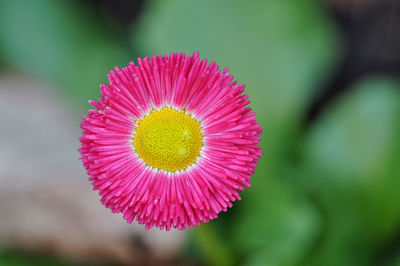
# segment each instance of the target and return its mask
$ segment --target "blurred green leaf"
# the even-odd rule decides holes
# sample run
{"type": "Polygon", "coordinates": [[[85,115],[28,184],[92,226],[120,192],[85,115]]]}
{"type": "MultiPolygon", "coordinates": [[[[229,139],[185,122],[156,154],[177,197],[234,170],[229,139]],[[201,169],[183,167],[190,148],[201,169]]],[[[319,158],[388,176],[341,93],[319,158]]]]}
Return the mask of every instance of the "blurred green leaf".
{"type": "Polygon", "coordinates": [[[246,198],[244,203],[246,203],[240,211],[240,220],[232,228],[232,233],[235,237],[234,242],[236,248],[240,253],[244,260],[245,265],[297,265],[309,251],[321,230],[320,219],[316,210],[304,197],[303,195],[290,188],[290,184],[283,185],[281,181],[274,184],[271,180],[267,187],[261,188],[263,192],[257,191],[258,199],[255,196],[246,198]]]}
{"type": "Polygon", "coordinates": [[[384,266],[400,266],[400,252],[398,252],[394,257],[390,258],[388,262],[381,265],[384,266]]]}
{"type": "Polygon", "coordinates": [[[308,138],[304,148],[306,173],[303,181],[308,184],[310,191],[315,194],[321,205],[325,219],[325,233],[318,248],[310,261],[317,265],[366,265],[371,262],[375,249],[379,249],[380,245],[392,235],[400,221],[400,194],[397,190],[400,186],[400,121],[400,83],[382,78],[366,79],[355,86],[354,92],[344,96],[338,104],[331,107],[326,116],[317,124],[308,138]],[[325,258],[333,258],[328,263],[325,258]]]}
{"type": "Polygon", "coordinates": [[[233,265],[234,257],[231,252],[233,252],[224,243],[225,239],[219,236],[218,232],[216,232],[214,228],[209,224],[204,224],[201,228],[195,228],[193,231],[194,237],[197,244],[204,252],[204,257],[200,260],[207,263],[207,265],[226,266],[233,265]]]}
{"type": "Polygon", "coordinates": [[[107,72],[119,63],[128,64],[128,53],[113,39],[116,38],[104,29],[91,12],[82,5],[78,8],[72,1],[57,1],[47,0],[27,1],[1,0],[0,5],[0,51],[2,59],[10,65],[32,73],[44,79],[53,81],[66,90],[66,94],[75,98],[82,106],[86,106],[88,98],[98,98],[99,92],[99,84],[105,81],[107,72]]]}
{"type": "Polygon", "coordinates": [[[26,253],[21,251],[9,250],[0,250],[0,266],[51,266],[56,265],[60,266],[67,265],[65,262],[51,255],[35,254],[26,253]]]}

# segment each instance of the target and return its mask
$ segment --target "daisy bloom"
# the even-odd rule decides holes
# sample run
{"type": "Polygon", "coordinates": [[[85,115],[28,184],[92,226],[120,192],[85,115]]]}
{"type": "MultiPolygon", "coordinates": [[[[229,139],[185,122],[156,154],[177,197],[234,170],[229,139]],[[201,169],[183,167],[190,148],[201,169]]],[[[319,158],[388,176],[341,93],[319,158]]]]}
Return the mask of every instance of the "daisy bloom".
{"type": "Polygon", "coordinates": [[[109,85],[101,84],[101,98],[97,101],[88,101],[96,110],[89,110],[88,116],[83,116],[81,146],[80,150],[82,160],[95,190],[99,191],[101,202],[115,213],[122,213],[129,224],[134,220],[150,229],[154,226],[168,230],[172,227],[182,230],[211,220],[217,217],[218,213],[232,206],[232,202],[242,199],[238,192],[249,186],[250,177],[255,171],[258,159],[263,154],[258,145],[262,131],[255,119],[255,115],[248,106],[250,102],[247,95],[243,95],[244,85],[238,85],[228,73],[228,68],[219,72],[219,66],[212,62],[208,64],[206,59],[200,60],[197,52],[191,56],[175,53],[169,55],[138,58],[138,64],[131,63],[123,69],[117,67],[108,74],[109,85]]]}

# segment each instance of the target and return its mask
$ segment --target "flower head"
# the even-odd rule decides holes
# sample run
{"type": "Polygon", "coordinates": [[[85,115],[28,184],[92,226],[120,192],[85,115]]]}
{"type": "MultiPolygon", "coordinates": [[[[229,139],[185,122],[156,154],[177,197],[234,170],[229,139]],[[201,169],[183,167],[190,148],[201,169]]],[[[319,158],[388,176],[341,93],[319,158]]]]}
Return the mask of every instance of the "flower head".
{"type": "Polygon", "coordinates": [[[97,101],[89,101],[97,110],[89,110],[89,116],[83,116],[80,154],[82,161],[90,177],[95,190],[99,190],[102,203],[116,213],[121,212],[129,224],[135,219],[149,229],[154,226],[168,230],[172,227],[183,229],[206,222],[217,217],[218,213],[232,206],[232,202],[241,199],[238,192],[249,186],[250,177],[255,171],[258,159],[262,154],[258,145],[261,129],[248,105],[247,95],[243,95],[244,85],[238,85],[228,73],[228,69],[218,72],[219,66],[212,62],[208,65],[206,59],[200,60],[197,52],[188,57],[184,54],[172,53],[168,56],[154,56],[150,58],[138,59],[138,66],[131,62],[128,67],[121,69],[117,67],[108,74],[109,85],[101,84],[101,98],[97,101]]]}

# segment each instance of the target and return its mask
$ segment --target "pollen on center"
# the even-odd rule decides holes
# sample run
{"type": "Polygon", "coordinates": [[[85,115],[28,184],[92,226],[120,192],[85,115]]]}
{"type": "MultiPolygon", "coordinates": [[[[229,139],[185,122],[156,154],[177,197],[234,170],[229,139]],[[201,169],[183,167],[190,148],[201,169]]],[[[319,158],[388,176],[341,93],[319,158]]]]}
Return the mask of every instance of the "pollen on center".
{"type": "Polygon", "coordinates": [[[187,114],[183,111],[179,112],[171,108],[166,107],[159,111],[154,110],[142,120],[136,122],[138,124],[134,138],[134,145],[137,153],[147,164],[153,167],[173,172],[179,170],[186,168],[195,162],[200,153],[202,142],[201,128],[200,123],[187,114]]]}

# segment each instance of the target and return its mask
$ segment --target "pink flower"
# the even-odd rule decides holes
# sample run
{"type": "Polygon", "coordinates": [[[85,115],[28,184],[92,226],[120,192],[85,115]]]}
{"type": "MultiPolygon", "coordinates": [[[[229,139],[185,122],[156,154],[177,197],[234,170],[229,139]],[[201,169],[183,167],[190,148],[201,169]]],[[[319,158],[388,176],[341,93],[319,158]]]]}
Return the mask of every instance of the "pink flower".
{"type": "Polygon", "coordinates": [[[243,95],[244,85],[238,85],[228,73],[228,69],[218,72],[219,66],[212,62],[208,65],[206,59],[200,60],[197,52],[190,56],[176,53],[144,59],[138,58],[138,66],[131,62],[128,67],[121,69],[117,67],[108,74],[109,85],[101,84],[101,98],[97,101],[88,101],[98,110],[89,110],[89,116],[82,116],[81,159],[89,175],[95,190],[99,190],[101,202],[115,213],[122,213],[129,224],[135,219],[149,229],[155,226],[169,231],[172,226],[181,230],[215,219],[220,211],[226,211],[228,207],[232,207],[232,202],[242,199],[238,192],[250,186],[250,177],[255,171],[258,159],[262,154],[258,144],[262,130],[255,119],[255,115],[248,106],[250,102],[247,95],[243,95]]]}

